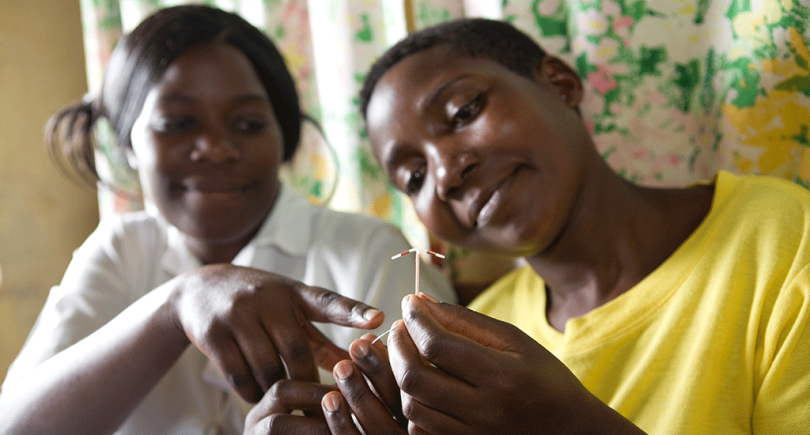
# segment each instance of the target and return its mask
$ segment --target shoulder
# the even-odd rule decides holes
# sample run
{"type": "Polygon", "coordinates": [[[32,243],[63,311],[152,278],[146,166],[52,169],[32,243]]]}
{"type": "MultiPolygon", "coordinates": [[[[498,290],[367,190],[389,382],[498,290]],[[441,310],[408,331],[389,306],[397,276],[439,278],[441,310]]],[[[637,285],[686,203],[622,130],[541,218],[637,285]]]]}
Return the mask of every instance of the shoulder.
{"type": "Polygon", "coordinates": [[[810,237],[810,191],[790,181],[769,176],[758,175],[738,176],[722,172],[718,176],[716,184],[715,202],[711,207],[721,223],[740,229],[740,234],[749,233],[760,238],[775,237],[782,239],[793,239],[797,242],[810,237]]]}
{"type": "Polygon", "coordinates": [[[752,297],[762,310],[768,311],[778,296],[792,298],[805,290],[795,293],[807,278],[810,267],[810,191],[790,181],[773,177],[757,175],[737,176],[720,172],[716,184],[716,202],[707,220],[709,224],[700,246],[705,248],[704,265],[713,265],[707,270],[715,276],[722,276],[722,270],[733,270],[728,279],[738,284],[728,286],[729,290],[758,289],[744,297],[752,297]],[[761,277],[750,281],[744,281],[752,277],[761,277]]]}
{"type": "Polygon", "coordinates": [[[132,212],[126,214],[106,216],[101,219],[96,229],[74,253],[74,260],[71,265],[87,264],[88,268],[91,264],[108,269],[126,267],[125,264],[147,262],[155,257],[155,253],[164,248],[166,244],[166,223],[146,212],[132,212]]]}
{"type": "Polygon", "coordinates": [[[100,221],[98,226],[91,237],[97,238],[99,242],[106,242],[121,248],[128,246],[147,244],[154,244],[165,238],[167,227],[163,221],[150,213],[143,211],[118,214],[105,217],[100,221]]]}
{"type": "Polygon", "coordinates": [[[776,213],[789,216],[802,217],[810,216],[810,191],[790,181],[770,176],[758,175],[736,176],[722,171],[718,176],[716,184],[718,191],[718,197],[726,198],[729,205],[740,208],[753,213],[761,212],[771,214],[776,213]]]}

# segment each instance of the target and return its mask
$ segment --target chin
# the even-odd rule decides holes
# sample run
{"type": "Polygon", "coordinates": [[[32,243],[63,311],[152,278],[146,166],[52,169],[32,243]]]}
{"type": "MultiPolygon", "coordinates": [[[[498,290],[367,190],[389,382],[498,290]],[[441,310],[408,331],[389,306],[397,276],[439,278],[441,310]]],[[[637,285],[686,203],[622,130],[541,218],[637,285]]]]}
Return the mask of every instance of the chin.
{"type": "Polygon", "coordinates": [[[535,245],[536,232],[528,231],[528,228],[511,225],[504,227],[485,227],[477,230],[476,245],[480,245],[476,249],[502,252],[507,254],[520,255],[533,249],[529,246],[535,245]]]}

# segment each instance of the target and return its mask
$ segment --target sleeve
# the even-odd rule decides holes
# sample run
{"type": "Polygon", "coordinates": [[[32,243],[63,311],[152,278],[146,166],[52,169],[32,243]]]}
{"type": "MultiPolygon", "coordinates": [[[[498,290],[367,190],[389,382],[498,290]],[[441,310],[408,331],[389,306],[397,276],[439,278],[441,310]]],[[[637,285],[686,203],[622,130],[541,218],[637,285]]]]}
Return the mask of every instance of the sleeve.
{"type": "Polygon", "coordinates": [[[755,367],[758,389],[755,393],[754,411],[752,418],[753,434],[791,434],[806,433],[810,411],[810,328],[810,265],[808,265],[777,295],[771,314],[765,321],[765,328],[762,334],[762,343],[755,367]]]}
{"type": "Polygon", "coordinates": [[[132,301],[125,282],[120,251],[123,243],[116,235],[121,227],[119,220],[110,219],[101,223],[82,245],[76,250],[60,284],[53,287],[20,353],[9,368],[4,385],[22,377],[30,370],[47,359],[79,341],[101,327],[126,308],[132,301]]]}
{"type": "MultiPolygon", "coordinates": [[[[411,247],[398,229],[390,224],[364,216],[341,215],[331,217],[331,222],[322,221],[323,226],[318,233],[318,241],[325,245],[319,254],[309,253],[322,257],[323,265],[328,271],[334,284],[334,290],[343,295],[361,301],[382,310],[385,314],[385,320],[382,326],[375,331],[355,330],[334,325],[328,325],[334,343],[344,348],[367,331],[378,335],[387,330],[394,321],[401,318],[401,302],[404,296],[414,292],[415,267],[413,259],[408,257],[391,261],[392,256],[411,247]]],[[[438,268],[423,262],[420,271],[420,290],[444,301],[455,302],[456,297],[449,281],[438,268]]],[[[315,281],[329,282],[323,279],[315,281]]]]}

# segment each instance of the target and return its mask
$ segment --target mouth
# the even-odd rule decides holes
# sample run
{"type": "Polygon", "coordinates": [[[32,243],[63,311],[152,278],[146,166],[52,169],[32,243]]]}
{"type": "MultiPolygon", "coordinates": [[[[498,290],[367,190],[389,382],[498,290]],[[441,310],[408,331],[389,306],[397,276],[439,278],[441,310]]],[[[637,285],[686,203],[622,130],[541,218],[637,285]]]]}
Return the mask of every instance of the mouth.
{"type": "Polygon", "coordinates": [[[251,185],[250,183],[229,180],[213,179],[189,179],[191,180],[186,180],[179,185],[180,188],[185,191],[206,194],[235,194],[242,193],[250,189],[251,185]]]}
{"type": "Polygon", "coordinates": [[[512,186],[515,175],[521,168],[517,168],[507,176],[490,186],[477,200],[470,209],[470,220],[473,224],[473,228],[479,228],[485,226],[490,222],[497,211],[503,203],[507,191],[512,186]]]}

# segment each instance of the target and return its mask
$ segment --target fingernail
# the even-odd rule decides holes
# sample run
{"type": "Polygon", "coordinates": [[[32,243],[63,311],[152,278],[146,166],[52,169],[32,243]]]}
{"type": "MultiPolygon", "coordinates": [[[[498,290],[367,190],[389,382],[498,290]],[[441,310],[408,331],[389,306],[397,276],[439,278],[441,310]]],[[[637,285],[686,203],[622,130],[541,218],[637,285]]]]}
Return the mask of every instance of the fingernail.
{"type": "Polygon", "coordinates": [[[404,310],[407,304],[410,304],[411,302],[410,298],[415,296],[413,295],[406,295],[403,299],[401,305],[402,309],[404,310]]]}
{"type": "Polygon", "coordinates": [[[364,333],[360,338],[371,341],[377,338],[376,336],[370,333],[364,333]]]}
{"type": "Polygon", "coordinates": [[[331,412],[336,412],[340,407],[340,401],[338,393],[330,392],[325,395],[322,400],[322,405],[326,411],[331,412]]]}
{"type": "Polygon", "coordinates": [[[427,293],[420,293],[420,296],[424,299],[430,302],[437,303],[441,302],[427,293]]]}
{"type": "Polygon", "coordinates": [[[357,341],[352,344],[351,350],[352,354],[358,358],[363,358],[367,355],[369,350],[368,345],[365,341],[357,341]]]}
{"type": "Polygon", "coordinates": [[[369,309],[364,312],[363,317],[368,321],[372,320],[379,315],[382,314],[382,311],[377,309],[369,309]]]}
{"type": "Polygon", "coordinates": [[[346,361],[342,361],[335,365],[334,369],[334,373],[340,380],[344,380],[351,376],[353,370],[350,362],[346,361]]]}

